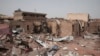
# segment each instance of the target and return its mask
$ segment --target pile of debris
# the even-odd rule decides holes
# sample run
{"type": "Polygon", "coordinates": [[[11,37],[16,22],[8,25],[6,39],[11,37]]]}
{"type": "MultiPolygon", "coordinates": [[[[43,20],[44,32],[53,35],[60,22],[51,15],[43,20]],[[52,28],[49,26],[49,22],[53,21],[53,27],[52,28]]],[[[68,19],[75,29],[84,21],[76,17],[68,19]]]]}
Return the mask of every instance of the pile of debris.
{"type": "Polygon", "coordinates": [[[9,35],[3,34],[1,34],[0,37],[0,56],[10,56],[12,45],[13,47],[13,41],[11,35],[7,34],[9,35]]]}
{"type": "Polygon", "coordinates": [[[84,39],[95,39],[99,38],[99,35],[95,35],[90,33],[86,31],[85,30],[84,39]]]}
{"type": "MultiPolygon", "coordinates": [[[[67,36],[63,37],[57,36],[56,37],[52,35],[48,34],[29,34],[21,32],[17,33],[17,30],[16,33],[14,32],[11,37],[11,35],[0,35],[0,55],[3,56],[8,56],[6,55],[11,56],[86,56],[90,55],[93,56],[93,55],[98,56],[100,55],[100,51],[99,48],[97,52],[96,48],[95,44],[96,45],[95,41],[98,41],[94,39],[98,39],[100,37],[96,38],[93,37],[97,37],[92,34],[87,34],[85,37],[84,35],[84,39],[82,38],[78,38],[80,37],[75,38],[72,36],[67,36]],[[89,36],[93,35],[92,36],[92,37],[87,39],[86,36],[88,35],[89,36]]],[[[100,48],[99,46],[98,49],[99,47],[100,48]]]]}

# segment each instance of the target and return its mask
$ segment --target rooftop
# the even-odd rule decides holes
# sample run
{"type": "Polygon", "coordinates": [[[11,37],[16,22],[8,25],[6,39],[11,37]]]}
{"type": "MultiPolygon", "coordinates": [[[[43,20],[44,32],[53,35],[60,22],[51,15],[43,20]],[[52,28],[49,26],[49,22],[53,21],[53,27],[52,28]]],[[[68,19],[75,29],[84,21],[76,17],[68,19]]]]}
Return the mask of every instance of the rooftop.
{"type": "Polygon", "coordinates": [[[46,15],[46,13],[44,13],[32,12],[23,11],[19,9],[17,10],[15,10],[15,12],[19,12],[31,14],[35,14],[42,15],[46,15]]]}

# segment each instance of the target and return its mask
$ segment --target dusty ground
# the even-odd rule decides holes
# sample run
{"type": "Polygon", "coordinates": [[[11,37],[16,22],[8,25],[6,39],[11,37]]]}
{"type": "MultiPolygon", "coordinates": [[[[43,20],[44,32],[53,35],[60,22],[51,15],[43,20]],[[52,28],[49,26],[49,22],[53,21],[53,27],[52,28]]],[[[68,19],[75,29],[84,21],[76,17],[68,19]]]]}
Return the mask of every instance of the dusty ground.
{"type": "Polygon", "coordinates": [[[59,55],[60,56],[61,53],[62,55],[65,51],[64,52],[62,48],[67,47],[67,50],[75,51],[75,52],[79,53],[80,56],[87,55],[89,55],[100,56],[100,49],[97,50],[97,47],[100,48],[100,44],[98,43],[99,44],[95,43],[98,39],[96,40],[85,40],[81,38],[76,38],[73,42],[67,43],[63,42],[65,43],[59,43],[58,45],[62,47],[55,55],[58,56],[59,53],[59,55]],[[78,43],[83,43],[81,44],[78,43]],[[92,43],[91,44],[91,42],[92,42],[92,43]],[[83,45],[85,46],[82,46],[83,45]],[[97,45],[99,46],[96,46],[97,45]],[[76,49],[77,49],[77,50],[76,51],[76,49]]]}

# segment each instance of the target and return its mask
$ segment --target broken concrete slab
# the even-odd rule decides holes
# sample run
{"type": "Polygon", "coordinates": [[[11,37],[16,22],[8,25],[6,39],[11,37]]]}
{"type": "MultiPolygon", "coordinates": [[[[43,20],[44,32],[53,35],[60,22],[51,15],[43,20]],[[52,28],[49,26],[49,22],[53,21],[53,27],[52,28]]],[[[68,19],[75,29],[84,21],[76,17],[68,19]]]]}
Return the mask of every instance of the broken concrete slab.
{"type": "Polygon", "coordinates": [[[47,39],[49,40],[58,42],[61,41],[68,41],[69,42],[74,40],[74,37],[72,36],[66,36],[61,38],[57,38],[51,37],[47,39]]]}
{"type": "Polygon", "coordinates": [[[95,39],[100,37],[97,35],[92,34],[86,31],[83,37],[85,38],[83,39],[95,39]]]}

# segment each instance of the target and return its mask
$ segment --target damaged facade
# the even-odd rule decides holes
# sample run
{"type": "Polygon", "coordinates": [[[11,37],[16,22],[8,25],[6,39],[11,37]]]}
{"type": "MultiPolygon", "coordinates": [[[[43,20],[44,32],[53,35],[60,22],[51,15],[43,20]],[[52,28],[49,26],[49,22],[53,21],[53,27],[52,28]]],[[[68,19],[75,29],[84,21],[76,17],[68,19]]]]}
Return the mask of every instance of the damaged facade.
{"type": "MultiPolygon", "coordinates": [[[[46,14],[42,13],[34,13],[30,12],[22,11],[19,9],[20,10],[16,10],[14,13],[14,21],[11,22],[12,29],[14,29],[18,26],[24,29],[23,30],[23,31],[29,33],[38,33],[42,32],[43,27],[42,29],[43,26],[41,26],[45,23],[46,19],[46,14]]],[[[45,27],[45,26],[44,25],[44,27],[45,27]]]]}
{"type": "MultiPolygon", "coordinates": [[[[61,36],[61,37],[69,35],[79,36],[83,34],[84,31],[89,31],[90,33],[90,31],[89,27],[86,26],[89,24],[91,23],[88,23],[92,21],[89,21],[89,15],[87,14],[78,13],[74,14],[76,13],[72,14],[74,13],[70,13],[66,16],[69,16],[67,17],[68,19],[67,20],[63,18],[56,18],[48,19],[46,18],[46,14],[42,13],[30,12],[22,11],[19,9],[15,11],[14,14],[14,21],[11,21],[12,29],[14,29],[18,26],[19,26],[24,29],[23,30],[23,31],[29,33],[39,33],[43,32],[41,33],[45,32],[56,36],[61,36]]],[[[94,23],[97,24],[99,23],[94,23]]]]}
{"type": "Polygon", "coordinates": [[[74,35],[75,37],[76,35],[79,36],[80,34],[80,26],[78,22],[76,21],[72,21],[61,19],[50,19],[47,21],[48,27],[51,31],[52,36],[53,34],[57,36],[61,36],[61,37],[74,35]]]}

